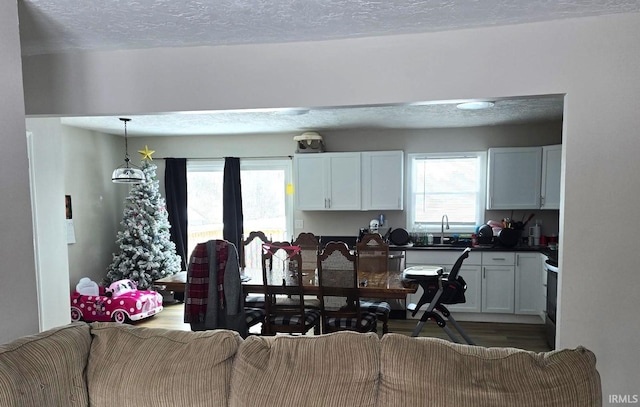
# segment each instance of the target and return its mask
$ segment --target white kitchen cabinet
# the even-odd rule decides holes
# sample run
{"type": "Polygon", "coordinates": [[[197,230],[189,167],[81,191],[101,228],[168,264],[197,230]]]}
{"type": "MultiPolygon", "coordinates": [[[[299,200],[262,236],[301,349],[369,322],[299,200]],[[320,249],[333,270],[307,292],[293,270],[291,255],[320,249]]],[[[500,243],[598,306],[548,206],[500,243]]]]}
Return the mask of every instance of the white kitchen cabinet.
{"type": "Polygon", "coordinates": [[[295,156],[294,161],[296,209],[301,210],[361,210],[361,167],[360,152],[356,153],[319,153],[295,156]]]}
{"type": "Polygon", "coordinates": [[[378,151],[376,152],[329,153],[304,154],[294,156],[294,176],[296,209],[301,210],[403,210],[404,170],[404,153],[400,151],[378,151]]]}
{"type": "Polygon", "coordinates": [[[489,148],[487,184],[488,191],[487,196],[487,209],[540,209],[542,147],[523,147],[521,148],[489,148]]]}
{"type": "Polygon", "coordinates": [[[482,313],[514,313],[515,261],[515,252],[482,252],[482,313]]]}
{"type": "Polygon", "coordinates": [[[482,312],[487,313],[514,313],[514,267],[504,266],[482,266],[482,312]]]}
{"type": "Polygon", "coordinates": [[[362,166],[362,210],[403,210],[403,196],[404,182],[403,178],[404,170],[404,151],[378,151],[374,152],[362,152],[361,158],[362,166]]]}
{"type": "Polygon", "coordinates": [[[516,253],[515,276],[515,307],[514,312],[517,314],[540,315],[542,307],[543,293],[540,278],[540,272],[542,265],[540,253],[536,252],[526,253],[516,253]]]}
{"type": "Polygon", "coordinates": [[[459,274],[465,281],[467,285],[467,289],[465,292],[465,303],[449,305],[447,306],[451,311],[462,312],[481,312],[482,285],[481,270],[481,265],[469,265],[463,264],[460,270],[459,274]]]}
{"type": "Polygon", "coordinates": [[[561,165],[562,145],[542,146],[542,162],[541,185],[541,209],[560,209],[560,195],[561,165]]]}
{"type": "MultiPolygon", "coordinates": [[[[467,284],[467,289],[465,293],[466,303],[446,306],[453,312],[522,315],[542,315],[545,303],[544,298],[546,293],[544,282],[540,274],[543,267],[543,256],[537,252],[487,251],[472,251],[461,267],[460,274],[465,280],[467,284]]],[[[408,250],[405,255],[407,267],[422,265],[433,265],[442,266],[448,273],[461,253],[457,251],[443,250],[408,250]]],[[[417,303],[422,295],[422,290],[420,287],[417,292],[408,296],[407,303],[417,303]]],[[[423,313],[419,312],[414,318],[419,318],[423,313]]]]}

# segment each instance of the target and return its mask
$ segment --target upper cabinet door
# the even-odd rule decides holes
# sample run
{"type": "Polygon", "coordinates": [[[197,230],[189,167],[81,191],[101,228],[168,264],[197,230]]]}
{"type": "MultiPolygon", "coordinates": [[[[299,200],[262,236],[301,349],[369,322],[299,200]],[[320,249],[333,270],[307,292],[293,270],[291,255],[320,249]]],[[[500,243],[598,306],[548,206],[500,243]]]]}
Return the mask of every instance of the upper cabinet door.
{"type": "Polygon", "coordinates": [[[327,156],[327,168],[329,172],[327,195],[328,200],[327,209],[332,210],[361,210],[361,154],[359,153],[334,153],[327,156]]]}
{"type": "Polygon", "coordinates": [[[378,151],[376,152],[363,152],[361,157],[362,163],[362,210],[403,210],[404,170],[404,151],[378,151]]]}
{"type": "Polygon", "coordinates": [[[542,153],[542,168],[541,189],[542,193],[541,200],[541,209],[560,209],[560,195],[561,165],[562,145],[552,145],[550,146],[544,146],[542,153]]]}
{"type": "Polygon", "coordinates": [[[487,209],[540,209],[541,171],[542,147],[525,147],[523,148],[489,148],[487,209]]]}
{"type": "Polygon", "coordinates": [[[315,153],[302,156],[298,155],[294,156],[294,176],[295,188],[294,192],[295,196],[296,206],[297,210],[322,210],[326,209],[327,202],[326,187],[328,183],[327,176],[325,169],[325,159],[321,153],[315,153]]]}
{"type": "Polygon", "coordinates": [[[312,153],[294,156],[295,194],[296,210],[361,210],[361,169],[360,152],[356,153],[312,153]]]}

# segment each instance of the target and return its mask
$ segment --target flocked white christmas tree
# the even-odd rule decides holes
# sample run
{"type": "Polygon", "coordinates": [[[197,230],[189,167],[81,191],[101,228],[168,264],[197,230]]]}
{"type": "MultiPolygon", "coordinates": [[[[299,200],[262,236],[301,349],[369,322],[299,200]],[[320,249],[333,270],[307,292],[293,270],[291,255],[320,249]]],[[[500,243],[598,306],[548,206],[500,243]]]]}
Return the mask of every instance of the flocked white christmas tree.
{"type": "Polygon", "coordinates": [[[143,156],[141,168],[147,179],[143,182],[132,186],[129,196],[125,200],[125,205],[122,223],[123,230],[118,232],[116,241],[120,248],[120,253],[113,253],[113,261],[107,270],[107,274],[103,282],[105,286],[121,279],[130,279],[138,283],[138,289],[147,289],[151,286],[153,281],[179,272],[181,268],[180,258],[176,253],[175,245],[170,239],[170,225],[166,208],[166,202],[159,192],[159,183],[156,177],[157,166],[152,162],[151,155],[154,152],[145,145],[145,150],[139,151],[143,156]]]}

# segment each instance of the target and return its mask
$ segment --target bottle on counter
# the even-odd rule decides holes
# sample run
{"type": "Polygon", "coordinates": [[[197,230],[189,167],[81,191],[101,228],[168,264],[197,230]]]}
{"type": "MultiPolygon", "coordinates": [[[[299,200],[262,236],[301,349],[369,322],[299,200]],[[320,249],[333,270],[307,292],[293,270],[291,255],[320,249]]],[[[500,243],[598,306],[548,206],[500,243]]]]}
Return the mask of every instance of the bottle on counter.
{"type": "Polygon", "coordinates": [[[429,233],[427,235],[427,245],[433,245],[434,241],[434,237],[433,234],[429,233]]]}

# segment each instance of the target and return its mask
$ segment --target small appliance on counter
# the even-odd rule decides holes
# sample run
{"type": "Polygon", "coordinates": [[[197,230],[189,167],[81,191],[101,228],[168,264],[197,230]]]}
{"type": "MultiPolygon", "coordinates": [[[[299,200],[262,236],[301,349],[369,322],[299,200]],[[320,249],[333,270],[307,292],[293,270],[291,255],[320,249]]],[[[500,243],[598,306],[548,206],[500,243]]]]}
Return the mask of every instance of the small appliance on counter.
{"type": "Polygon", "coordinates": [[[477,233],[477,241],[478,245],[491,245],[493,242],[494,234],[493,236],[493,231],[492,227],[488,224],[486,224],[479,227],[477,233]]]}
{"type": "Polygon", "coordinates": [[[540,243],[541,231],[541,226],[540,221],[536,221],[536,225],[529,227],[529,229],[528,242],[529,246],[538,246],[542,243],[540,243]]]}
{"type": "Polygon", "coordinates": [[[411,240],[409,234],[405,229],[401,228],[397,228],[392,230],[389,235],[389,240],[393,245],[400,246],[404,246],[409,244],[411,240]]]}

